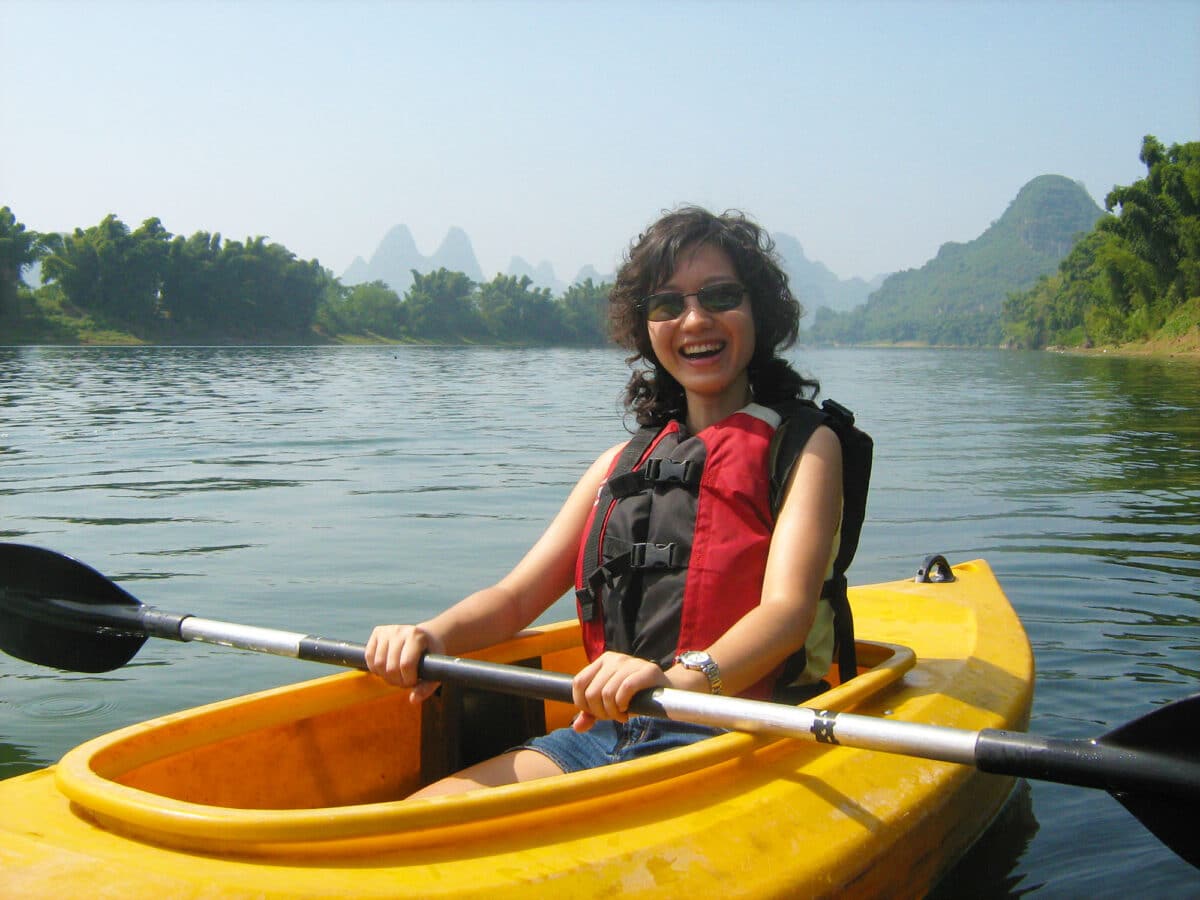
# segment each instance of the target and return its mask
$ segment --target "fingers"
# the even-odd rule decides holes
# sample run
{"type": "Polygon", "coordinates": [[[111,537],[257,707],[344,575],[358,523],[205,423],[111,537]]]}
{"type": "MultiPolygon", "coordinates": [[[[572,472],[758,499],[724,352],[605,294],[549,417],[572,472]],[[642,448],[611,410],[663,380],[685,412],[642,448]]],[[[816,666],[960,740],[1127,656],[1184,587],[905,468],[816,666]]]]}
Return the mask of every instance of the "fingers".
{"type": "Polygon", "coordinates": [[[410,691],[410,700],[413,704],[422,702],[435,693],[440,686],[440,683],[431,681],[419,681],[410,691]]]}
{"type": "Polygon", "coordinates": [[[579,672],[573,680],[573,700],[582,711],[573,726],[578,731],[585,731],[599,718],[627,721],[629,703],[640,690],[668,684],[665,675],[656,663],[611,651],[603,654],[579,672]]]}
{"type": "Polygon", "coordinates": [[[388,625],[375,627],[366,645],[365,658],[369,671],[391,684],[412,689],[412,700],[418,702],[430,696],[438,687],[437,683],[421,681],[419,674],[420,661],[427,652],[441,653],[442,649],[441,641],[420,626],[398,625],[388,625]]]}
{"type": "Polygon", "coordinates": [[[589,713],[581,711],[577,715],[571,724],[572,729],[578,733],[583,733],[591,729],[596,722],[596,718],[589,713]]]}

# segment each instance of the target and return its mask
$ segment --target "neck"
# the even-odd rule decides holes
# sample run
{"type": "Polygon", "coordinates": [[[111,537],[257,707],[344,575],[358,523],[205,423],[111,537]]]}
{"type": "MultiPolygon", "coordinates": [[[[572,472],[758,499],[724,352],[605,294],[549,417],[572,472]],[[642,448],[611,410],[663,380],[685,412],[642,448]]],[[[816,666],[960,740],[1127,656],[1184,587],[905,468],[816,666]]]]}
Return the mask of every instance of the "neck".
{"type": "Polygon", "coordinates": [[[730,390],[719,396],[695,395],[688,393],[687,398],[687,412],[686,423],[690,433],[695,434],[720,421],[748,405],[754,399],[747,380],[735,390],[730,390]]]}

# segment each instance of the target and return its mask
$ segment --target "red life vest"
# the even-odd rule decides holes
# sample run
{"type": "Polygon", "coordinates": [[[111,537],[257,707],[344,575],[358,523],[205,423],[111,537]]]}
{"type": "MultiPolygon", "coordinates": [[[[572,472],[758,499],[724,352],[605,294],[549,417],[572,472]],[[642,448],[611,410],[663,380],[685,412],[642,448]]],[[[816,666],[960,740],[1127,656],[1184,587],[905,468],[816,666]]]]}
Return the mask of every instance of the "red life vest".
{"type": "MultiPolygon", "coordinates": [[[[769,471],[772,439],[782,419],[778,412],[753,404],[693,436],[674,420],[660,430],[642,429],[619,454],[594,506],[577,563],[576,584],[584,643],[590,659],[609,648],[653,661],[667,669],[680,651],[706,648],[759,603],[775,516],[771,504],[769,471]]],[[[743,696],[770,697],[780,671],[744,692],[743,696]]]]}

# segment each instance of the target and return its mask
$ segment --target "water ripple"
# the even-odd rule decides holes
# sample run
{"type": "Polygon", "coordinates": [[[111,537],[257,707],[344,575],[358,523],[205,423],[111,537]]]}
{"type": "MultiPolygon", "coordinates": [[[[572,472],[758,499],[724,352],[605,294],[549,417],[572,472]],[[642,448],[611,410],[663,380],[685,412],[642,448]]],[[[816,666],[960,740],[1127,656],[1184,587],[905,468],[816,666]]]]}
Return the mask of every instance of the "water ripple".
{"type": "Polygon", "coordinates": [[[97,697],[82,697],[76,694],[42,697],[21,707],[23,715],[36,719],[83,719],[93,717],[103,717],[116,707],[112,701],[97,697]]]}

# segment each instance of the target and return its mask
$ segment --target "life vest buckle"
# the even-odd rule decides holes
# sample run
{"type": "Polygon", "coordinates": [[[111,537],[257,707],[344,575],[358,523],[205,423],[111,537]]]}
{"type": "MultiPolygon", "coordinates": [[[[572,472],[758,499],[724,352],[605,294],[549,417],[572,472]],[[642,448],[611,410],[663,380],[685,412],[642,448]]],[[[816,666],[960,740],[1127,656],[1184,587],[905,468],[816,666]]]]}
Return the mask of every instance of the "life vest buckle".
{"type": "Polygon", "coordinates": [[[645,543],[636,543],[631,545],[630,552],[630,567],[634,569],[664,569],[680,567],[675,558],[677,546],[675,542],[665,544],[645,543]]]}
{"type": "Polygon", "coordinates": [[[695,461],[691,460],[678,461],[667,458],[656,458],[648,459],[643,470],[647,482],[658,485],[675,483],[687,486],[695,486],[699,483],[698,467],[695,461]]]}

